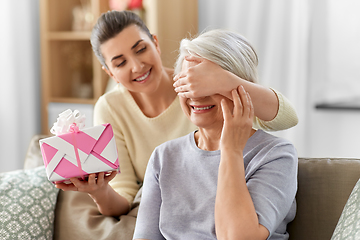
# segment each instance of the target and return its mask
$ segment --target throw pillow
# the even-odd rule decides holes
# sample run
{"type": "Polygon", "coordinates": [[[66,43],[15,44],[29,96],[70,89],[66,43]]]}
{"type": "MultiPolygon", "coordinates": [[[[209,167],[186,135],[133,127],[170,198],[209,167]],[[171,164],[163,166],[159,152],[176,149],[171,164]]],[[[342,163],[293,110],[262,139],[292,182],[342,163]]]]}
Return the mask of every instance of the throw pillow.
{"type": "Polygon", "coordinates": [[[43,240],[52,239],[53,235],[54,221],[54,212],[59,189],[56,188],[47,178],[44,166],[37,168],[0,173],[0,239],[4,240],[9,239],[30,239],[43,240]]]}
{"type": "Polygon", "coordinates": [[[353,189],[350,195],[338,221],[337,225],[333,234],[331,240],[350,240],[360,239],[360,178],[357,183],[353,189]]]}

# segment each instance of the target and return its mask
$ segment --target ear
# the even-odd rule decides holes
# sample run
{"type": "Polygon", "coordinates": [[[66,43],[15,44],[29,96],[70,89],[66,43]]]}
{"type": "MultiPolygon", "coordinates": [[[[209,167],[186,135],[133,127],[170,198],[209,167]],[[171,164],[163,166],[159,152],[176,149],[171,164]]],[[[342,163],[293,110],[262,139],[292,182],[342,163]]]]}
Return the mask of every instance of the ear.
{"type": "Polygon", "coordinates": [[[113,75],[106,67],[102,66],[102,70],[104,70],[110,78],[114,79],[115,82],[119,83],[113,76],[113,75]]]}
{"type": "Polygon", "coordinates": [[[106,67],[102,66],[102,70],[103,70],[111,77],[113,77],[113,75],[106,67]]]}
{"type": "Polygon", "coordinates": [[[153,35],[153,41],[157,50],[160,55],[161,53],[161,51],[159,43],[157,36],[158,35],[153,34],[152,37],[153,35]]]}

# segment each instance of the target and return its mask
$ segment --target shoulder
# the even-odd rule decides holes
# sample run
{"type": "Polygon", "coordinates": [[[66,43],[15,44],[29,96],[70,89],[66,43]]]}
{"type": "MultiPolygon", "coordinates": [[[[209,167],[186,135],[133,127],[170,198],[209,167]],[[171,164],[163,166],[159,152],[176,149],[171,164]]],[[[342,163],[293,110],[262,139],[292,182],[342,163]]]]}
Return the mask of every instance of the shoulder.
{"type": "Polygon", "coordinates": [[[119,85],[112,90],[106,93],[99,98],[96,103],[94,107],[94,116],[95,124],[103,123],[105,121],[107,122],[120,117],[125,116],[130,112],[134,114],[133,112],[134,106],[132,106],[131,96],[129,92],[125,88],[119,85]]]}
{"type": "Polygon", "coordinates": [[[173,159],[178,159],[182,157],[180,156],[186,155],[189,153],[189,149],[193,148],[192,147],[192,137],[193,133],[191,133],[184,136],[167,141],[157,146],[154,150],[151,157],[160,161],[162,161],[162,159],[166,159],[167,163],[173,159]]]}
{"type": "Polygon", "coordinates": [[[268,133],[262,130],[257,130],[254,134],[249,140],[249,143],[252,145],[260,145],[258,144],[265,145],[275,146],[280,145],[286,145],[293,146],[293,144],[288,140],[284,138],[278,137],[274,135],[268,133]]]}
{"type": "Polygon", "coordinates": [[[297,163],[297,151],[294,145],[288,140],[284,138],[278,137],[263,131],[264,130],[258,130],[249,140],[245,148],[245,151],[252,156],[259,155],[266,157],[268,160],[282,158],[288,158],[292,159],[297,163]]]}
{"type": "Polygon", "coordinates": [[[102,95],[98,100],[95,105],[95,107],[101,107],[107,105],[112,105],[116,103],[122,102],[129,98],[130,95],[124,87],[119,84],[110,91],[102,95]]]}
{"type": "Polygon", "coordinates": [[[191,141],[193,133],[192,131],[191,133],[187,134],[187,135],[170,140],[165,142],[161,144],[155,148],[155,151],[162,152],[170,151],[171,152],[178,152],[185,149],[188,149],[188,146],[191,145],[191,141]]]}
{"type": "Polygon", "coordinates": [[[188,149],[187,145],[188,145],[190,141],[190,136],[188,135],[184,135],[186,136],[181,137],[171,140],[165,142],[157,146],[152,153],[148,163],[148,169],[151,165],[151,169],[156,172],[160,171],[165,166],[167,166],[167,169],[173,169],[173,167],[180,158],[181,160],[181,156],[185,154],[186,155],[188,151],[188,149]]]}

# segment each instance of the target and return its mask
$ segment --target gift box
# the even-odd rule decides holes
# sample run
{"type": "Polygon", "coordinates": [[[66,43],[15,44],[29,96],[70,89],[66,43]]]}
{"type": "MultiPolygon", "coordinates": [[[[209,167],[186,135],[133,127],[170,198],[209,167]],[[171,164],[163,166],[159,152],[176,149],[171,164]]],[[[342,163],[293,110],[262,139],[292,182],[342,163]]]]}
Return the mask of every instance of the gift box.
{"type": "Polygon", "coordinates": [[[69,178],[74,177],[85,179],[89,174],[103,172],[119,171],[119,163],[115,140],[112,128],[110,124],[105,124],[83,129],[84,118],[77,112],[72,113],[70,109],[60,114],[57,122],[51,130],[56,136],[42,139],[39,141],[42,155],[48,179],[52,182],[62,182],[69,183],[69,178]]]}

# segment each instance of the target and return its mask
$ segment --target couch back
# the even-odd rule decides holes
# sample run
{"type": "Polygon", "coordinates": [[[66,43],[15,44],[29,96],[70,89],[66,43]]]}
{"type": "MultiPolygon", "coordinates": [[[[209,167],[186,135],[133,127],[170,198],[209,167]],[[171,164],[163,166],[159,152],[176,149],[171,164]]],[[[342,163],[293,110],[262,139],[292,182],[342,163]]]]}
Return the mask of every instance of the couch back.
{"type": "MultiPolygon", "coordinates": [[[[360,159],[352,159],[340,158],[336,159],[324,158],[299,158],[298,181],[298,190],[296,198],[297,202],[297,214],[294,221],[289,224],[288,229],[290,236],[289,240],[329,240],[332,235],[342,211],[353,188],[360,177],[360,159]]],[[[32,139],[28,150],[24,168],[33,168],[43,164],[38,140],[48,136],[43,136],[37,135],[32,139]]]]}
{"type": "Polygon", "coordinates": [[[339,159],[319,158],[299,158],[298,181],[298,191],[296,196],[297,204],[297,214],[293,222],[289,224],[288,229],[290,236],[289,240],[330,240],[342,211],[353,188],[360,177],[360,159],[347,159],[343,158],[339,159]]]}

